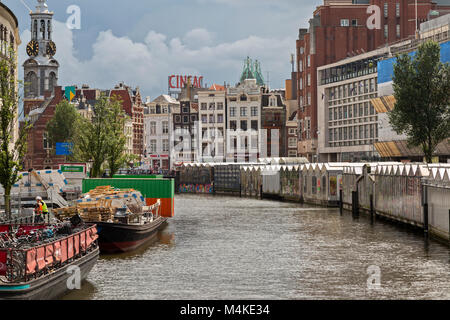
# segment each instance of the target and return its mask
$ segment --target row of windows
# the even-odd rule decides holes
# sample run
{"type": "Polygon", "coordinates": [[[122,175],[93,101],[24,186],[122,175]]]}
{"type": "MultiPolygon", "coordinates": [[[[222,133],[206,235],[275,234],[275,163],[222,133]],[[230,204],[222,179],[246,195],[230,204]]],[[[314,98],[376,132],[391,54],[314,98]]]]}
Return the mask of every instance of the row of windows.
{"type": "MultiPolygon", "coordinates": [[[[240,126],[241,127],[237,128],[237,121],[233,120],[231,121],[230,122],[230,128],[231,130],[235,130],[239,129],[244,131],[248,130],[248,121],[246,120],[241,120],[240,122],[240,126]]],[[[251,120],[250,123],[250,128],[253,130],[258,130],[258,121],[256,120],[251,120]]]]}
{"type": "MultiPolygon", "coordinates": [[[[209,123],[216,123],[216,121],[217,119],[217,123],[223,123],[224,121],[224,119],[223,114],[218,114],[216,119],[216,117],[216,116],[212,114],[210,114],[209,117],[209,123]]],[[[208,123],[208,115],[202,115],[201,118],[201,122],[204,123],[208,123]]]]}
{"type": "MultiPolygon", "coordinates": [[[[151,139],[149,145],[149,152],[152,153],[156,153],[157,151],[157,140],[151,139]]],[[[169,140],[167,139],[163,139],[162,142],[162,151],[164,152],[168,152],[169,150],[169,140]]]]}
{"type": "Polygon", "coordinates": [[[181,123],[181,122],[186,124],[189,123],[189,119],[191,123],[193,123],[197,121],[197,115],[195,114],[193,114],[189,116],[187,115],[182,115],[184,116],[179,115],[175,115],[175,123],[181,123]]]}
{"type": "MultiPolygon", "coordinates": [[[[207,103],[201,103],[201,110],[215,110],[216,104],[216,103],[212,102],[214,103],[209,103],[209,109],[207,103]]],[[[223,106],[224,106],[223,102],[218,102],[217,105],[217,110],[223,110],[223,106]]]]}
{"type": "Polygon", "coordinates": [[[378,128],[376,124],[368,124],[366,125],[361,125],[352,127],[348,127],[329,129],[329,143],[339,141],[353,140],[364,139],[372,139],[378,137],[378,128]]]}
{"type": "MultiPolygon", "coordinates": [[[[401,37],[401,28],[400,24],[397,24],[396,27],[396,37],[399,38],[401,37]]],[[[389,32],[389,27],[386,23],[384,26],[384,37],[387,38],[388,38],[389,32]]]]}
{"type": "MultiPolygon", "coordinates": [[[[152,135],[156,135],[157,133],[157,123],[153,121],[151,122],[150,123],[150,134],[152,135]]],[[[168,134],[169,132],[169,125],[168,121],[163,121],[162,124],[162,134],[168,134]]]]}
{"type": "MultiPolygon", "coordinates": [[[[386,3],[384,3],[384,17],[387,18],[388,18],[389,5],[386,1],[386,3]]],[[[396,17],[400,17],[400,3],[396,3],[396,17]]]]}
{"type": "Polygon", "coordinates": [[[377,81],[375,78],[367,80],[364,80],[331,88],[327,90],[329,100],[333,100],[355,96],[368,93],[373,93],[378,90],[377,81]]]}
{"type": "Polygon", "coordinates": [[[45,20],[40,20],[40,28],[38,31],[38,26],[38,21],[33,19],[31,28],[33,37],[31,38],[33,39],[37,39],[38,37],[38,32],[41,32],[42,37],[45,41],[46,37],[46,30],[47,32],[47,39],[50,40],[51,38],[51,33],[52,29],[51,24],[51,20],[47,20],[47,24],[46,22],[45,20]],[[46,26],[46,24],[47,25],[47,29],[46,26]]]}
{"type": "MultiPolygon", "coordinates": [[[[243,117],[248,115],[248,108],[246,107],[240,107],[240,116],[243,117]]],[[[249,114],[253,117],[254,116],[258,116],[258,107],[255,106],[250,108],[251,113],[249,114]]],[[[230,107],[230,117],[236,117],[236,115],[237,107],[230,107]]]]}
{"type": "Polygon", "coordinates": [[[337,120],[367,116],[375,114],[375,110],[373,106],[367,102],[363,103],[355,104],[352,106],[345,106],[341,107],[329,108],[329,121],[337,120]]]}

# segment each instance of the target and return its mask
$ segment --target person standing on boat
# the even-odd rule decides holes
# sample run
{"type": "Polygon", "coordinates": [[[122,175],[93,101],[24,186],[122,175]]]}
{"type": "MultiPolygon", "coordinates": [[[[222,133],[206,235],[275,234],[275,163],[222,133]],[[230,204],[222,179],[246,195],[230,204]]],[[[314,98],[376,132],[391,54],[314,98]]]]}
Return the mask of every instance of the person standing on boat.
{"type": "Polygon", "coordinates": [[[45,222],[45,217],[48,216],[49,213],[48,208],[46,204],[39,195],[36,198],[37,204],[36,202],[35,212],[38,217],[38,221],[45,222]]]}

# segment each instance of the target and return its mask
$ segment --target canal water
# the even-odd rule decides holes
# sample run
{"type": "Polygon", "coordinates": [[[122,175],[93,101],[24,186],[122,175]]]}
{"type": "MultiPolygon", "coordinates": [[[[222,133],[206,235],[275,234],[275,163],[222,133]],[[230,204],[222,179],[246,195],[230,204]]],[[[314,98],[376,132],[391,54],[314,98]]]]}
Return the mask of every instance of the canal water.
{"type": "Polygon", "coordinates": [[[340,217],[339,209],[334,209],[274,201],[215,196],[177,195],[175,200],[176,216],[162,232],[144,248],[133,253],[113,256],[101,256],[82,288],[67,295],[64,299],[335,299],[450,299],[450,248],[432,240],[426,241],[421,232],[415,231],[377,219],[372,225],[370,218],[364,214],[354,220],[349,212],[340,217]]]}

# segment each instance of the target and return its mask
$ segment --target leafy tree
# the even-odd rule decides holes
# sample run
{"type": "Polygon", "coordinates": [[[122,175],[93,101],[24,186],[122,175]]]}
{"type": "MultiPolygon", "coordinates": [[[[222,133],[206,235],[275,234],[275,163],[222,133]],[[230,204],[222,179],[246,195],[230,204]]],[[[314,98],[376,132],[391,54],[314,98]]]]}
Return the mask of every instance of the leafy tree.
{"type": "Polygon", "coordinates": [[[27,141],[27,134],[30,127],[26,121],[19,131],[18,137],[14,138],[13,134],[15,125],[18,125],[18,109],[19,103],[18,84],[16,80],[16,54],[11,49],[8,57],[0,59],[0,182],[4,189],[4,193],[5,213],[7,218],[11,219],[11,190],[13,186],[20,178],[19,174],[22,169],[22,163],[26,153],[27,141]]]}
{"type": "Polygon", "coordinates": [[[102,96],[93,107],[93,113],[92,120],[82,119],[80,122],[80,128],[76,136],[74,144],[74,154],[76,159],[85,162],[91,162],[90,178],[101,177],[103,173],[103,165],[108,162],[112,175],[126,162],[126,157],[124,156],[125,146],[124,127],[125,117],[120,100],[113,98],[102,96]]]}
{"type": "Polygon", "coordinates": [[[106,158],[110,172],[110,177],[113,177],[122,166],[128,162],[128,158],[125,152],[126,138],[124,133],[125,123],[127,116],[123,110],[121,101],[112,96],[110,103],[109,122],[107,146],[107,156],[106,158]]]}
{"type": "Polygon", "coordinates": [[[62,100],[56,107],[54,117],[47,123],[47,131],[49,135],[49,140],[54,148],[57,142],[73,142],[79,128],[81,119],[81,116],[78,112],[75,107],[66,100],[62,100]]]}
{"type": "Polygon", "coordinates": [[[431,162],[433,155],[438,144],[450,136],[450,67],[448,63],[444,64],[440,62],[440,46],[433,42],[426,42],[418,48],[416,55],[412,57],[406,54],[397,57],[397,62],[394,67],[394,95],[396,99],[395,107],[389,114],[389,120],[395,131],[399,134],[407,134],[409,146],[421,146],[427,162],[431,162]]]}

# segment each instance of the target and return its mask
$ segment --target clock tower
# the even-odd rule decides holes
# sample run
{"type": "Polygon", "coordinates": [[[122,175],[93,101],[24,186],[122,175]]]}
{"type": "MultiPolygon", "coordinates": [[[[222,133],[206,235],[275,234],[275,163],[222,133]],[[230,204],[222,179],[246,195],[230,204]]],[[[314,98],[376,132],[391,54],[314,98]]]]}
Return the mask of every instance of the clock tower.
{"type": "Polygon", "coordinates": [[[44,99],[45,92],[49,92],[52,96],[54,93],[54,89],[57,85],[59,64],[54,57],[56,53],[56,46],[52,39],[52,34],[53,30],[52,25],[53,12],[49,11],[45,0],[38,0],[35,12],[30,12],[31,22],[31,41],[27,44],[26,52],[29,57],[23,64],[24,70],[25,94],[25,105],[28,105],[28,110],[25,110],[25,114],[29,111],[33,101],[37,102],[44,99]]]}

